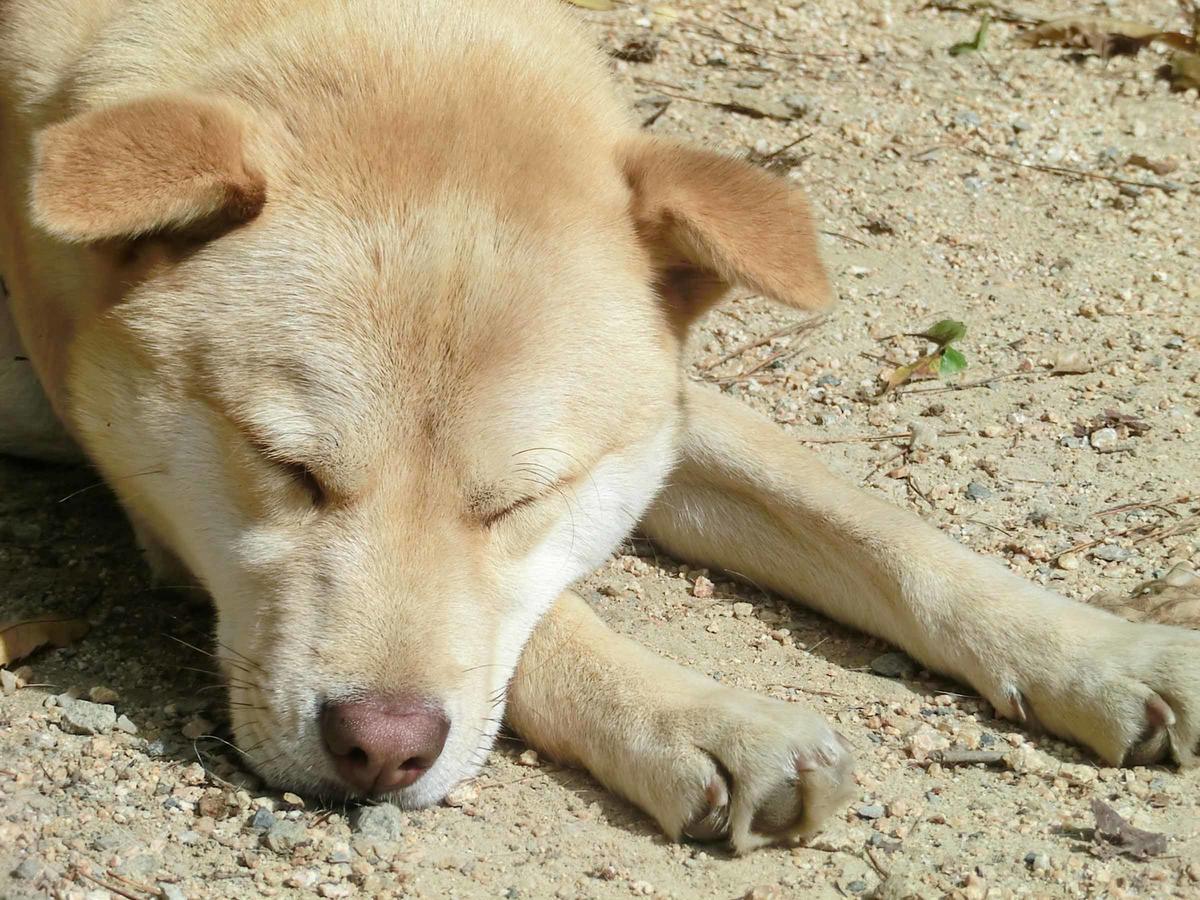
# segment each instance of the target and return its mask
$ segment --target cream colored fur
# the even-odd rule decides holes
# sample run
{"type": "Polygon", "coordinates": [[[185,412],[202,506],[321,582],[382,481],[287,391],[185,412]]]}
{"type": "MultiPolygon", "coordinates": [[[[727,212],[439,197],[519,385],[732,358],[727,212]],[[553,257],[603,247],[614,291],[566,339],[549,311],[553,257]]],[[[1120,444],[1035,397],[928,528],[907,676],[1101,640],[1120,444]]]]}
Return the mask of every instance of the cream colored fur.
{"type": "Polygon", "coordinates": [[[737,280],[794,307],[818,307],[828,296],[803,197],[746,165],[638,135],[613,97],[597,57],[563,5],[549,0],[290,2],[283,0],[0,0],[0,263],[11,313],[0,317],[0,350],[21,347],[31,360],[0,362],[0,450],[41,456],[71,452],[49,409],[107,478],[157,559],[179,561],[213,594],[236,741],[275,785],[317,793],[344,794],[317,734],[320,704],[378,691],[414,691],[442,702],[453,724],[436,766],[391,799],[412,806],[434,803],[484,761],[502,713],[529,744],[588,771],[655,817],[668,835],[729,839],[738,851],[814,831],[852,790],[848,746],[810,710],[726,688],[666,662],[607,630],[568,589],[637,526],[678,557],[729,569],[901,646],[925,663],[973,685],[1004,715],[1079,741],[1108,761],[1195,760],[1200,731],[1200,636],[1175,628],[1134,624],[1050,594],[979,558],[909,515],[843,485],[777,429],[731,401],[684,381],[679,359],[687,326],[737,280]]]}

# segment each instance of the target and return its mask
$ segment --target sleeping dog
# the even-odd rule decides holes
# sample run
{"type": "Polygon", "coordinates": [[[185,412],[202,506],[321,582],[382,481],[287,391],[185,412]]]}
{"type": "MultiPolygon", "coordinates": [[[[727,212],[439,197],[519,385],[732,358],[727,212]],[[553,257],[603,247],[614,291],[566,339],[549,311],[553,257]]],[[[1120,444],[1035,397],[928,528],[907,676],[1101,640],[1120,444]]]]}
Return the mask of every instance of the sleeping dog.
{"type": "Polygon", "coordinates": [[[8,295],[0,323],[0,451],[55,458],[81,450],[112,486],[157,568],[182,568],[212,594],[236,744],[277,787],[339,798],[381,796],[408,807],[435,803],[482,764],[503,717],[530,746],[592,775],[654,816],[668,836],[725,839],[738,851],[810,833],[847,799],[854,779],[850,748],[814,711],[720,685],[611,633],[570,588],[637,528],[675,557],[730,571],[898,645],[926,665],[971,685],[1004,716],[1084,744],[1109,763],[1195,762],[1200,730],[1200,634],[1158,624],[1137,624],[1055,595],[970,552],[913,516],[843,484],[779,429],[721,394],[687,382],[680,359],[689,327],[736,283],[794,309],[820,309],[831,297],[805,200],[796,189],[740,161],[639,133],[614,97],[602,60],[562,5],[552,0],[289,2],[282,0],[0,0],[0,268],[8,295]]]}

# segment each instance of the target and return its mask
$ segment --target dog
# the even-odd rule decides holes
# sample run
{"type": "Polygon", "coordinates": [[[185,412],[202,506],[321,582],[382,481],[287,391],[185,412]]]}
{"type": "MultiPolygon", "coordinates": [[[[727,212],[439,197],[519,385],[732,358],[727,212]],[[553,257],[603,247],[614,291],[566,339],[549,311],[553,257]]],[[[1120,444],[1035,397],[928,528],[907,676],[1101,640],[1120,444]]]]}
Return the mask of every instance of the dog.
{"type": "Polygon", "coordinates": [[[601,563],[636,527],[673,557],[730,571],[902,648],[925,665],[974,687],[1002,716],[1080,743],[1109,764],[1196,763],[1200,728],[1200,634],[1160,624],[1136,623],[1053,594],[972,553],[912,515],[843,484],[784,432],[724,395],[687,381],[680,361],[689,327],[736,284],[796,310],[822,309],[832,296],[802,193],[747,163],[640,133],[617,100],[600,58],[565,5],[551,0],[473,0],[465,3],[315,0],[0,0],[0,265],[8,309],[0,323],[0,450],[61,459],[79,448],[117,494],[156,569],[182,568],[212,595],[235,743],[273,786],[331,798],[383,797],[409,808],[435,803],[482,765],[502,720],[537,751],[586,771],[653,817],[668,837],[726,840],[736,852],[812,834],[853,792],[850,746],[813,711],[714,683],[611,633],[569,586],[601,563]]]}

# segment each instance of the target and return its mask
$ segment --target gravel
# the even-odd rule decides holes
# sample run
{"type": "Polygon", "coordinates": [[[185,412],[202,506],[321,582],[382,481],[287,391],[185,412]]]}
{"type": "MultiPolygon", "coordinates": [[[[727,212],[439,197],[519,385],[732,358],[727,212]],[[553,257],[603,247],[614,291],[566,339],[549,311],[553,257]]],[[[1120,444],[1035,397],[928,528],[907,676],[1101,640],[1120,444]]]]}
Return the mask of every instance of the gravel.
{"type": "Polygon", "coordinates": [[[15,867],[12,873],[15,878],[31,881],[38,878],[44,870],[44,865],[34,858],[28,857],[15,867]]]}
{"type": "Polygon", "coordinates": [[[1092,447],[1097,450],[1108,450],[1113,448],[1118,444],[1119,438],[1118,432],[1113,428],[1109,427],[1105,427],[1092,432],[1089,437],[1089,442],[1092,447]]]}
{"type": "MultiPolygon", "coordinates": [[[[649,134],[686,138],[738,156],[809,137],[770,162],[809,193],[839,301],[819,329],[752,348],[713,369],[694,369],[807,443],[836,474],[920,516],[1011,570],[1081,600],[1102,589],[1124,593],[1181,563],[1200,566],[1200,535],[1170,529],[1195,517],[1200,470],[1200,376],[1195,365],[1198,250],[1190,232],[1194,192],[1144,190],[1131,197],[1103,179],[1075,179],[977,157],[966,151],[1143,179],[1123,163],[1130,153],[1179,158],[1178,182],[1196,181],[1200,155],[1195,93],[1171,94],[1154,76],[1155,54],[1110,59],[1013,47],[1014,25],[994,20],[987,58],[945,52],[974,33],[979,16],[884,0],[720,3],[670,4],[686,21],[660,24],[646,5],[586,14],[602,47],[653,37],[659,52],[652,63],[613,63],[649,134]],[[977,388],[920,382],[878,398],[879,374],[916,359],[928,345],[907,335],[949,316],[969,325],[960,346],[970,366],[956,384],[1003,376],[977,388]],[[793,120],[754,119],[678,96],[722,98],[736,88],[785,106],[793,120]],[[1086,433],[1110,409],[1150,424],[1143,435],[1086,433]],[[1137,547],[1137,553],[1111,562],[1092,551],[1111,543],[1137,547]],[[937,430],[936,440],[901,438],[915,419],[937,430]],[[972,481],[994,492],[984,503],[965,495],[972,481]],[[977,112],[979,125],[954,123],[958,111],[977,112]]],[[[975,691],[906,666],[880,679],[879,644],[721,574],[710,598],[692,596],[698,573],[637,542],[580,586],[616,630],[721,681],[815,708],[849,739],[858,759],[858,796],[806,845],[731,857],[709,847],[664,843],[652,822],[578,773],[549,761],[520,766],[521,745],[502,740],[456,805],[405,812],[397,839],[355,832],[341,803],[295,808],[241,769],[211,674],[211,659],[182,650],[172,637],[212,650],[213,619],[198,592],[153,590],[118,510],[90,472],[0,461],[0,620],[58,611],[87,617],[96,627],[80,645],[31,657],[32,672],[0,680],[0,897],[101,898],[83,871],[124,890],[119,867],[144,854],[159,862],[136,896],[206,898],[339,896],[566,897],[827,897],[1194,896],[1200,889],[1200,799],[1194,775],[1157,768],[1110,769],[1074,747],[1000,720],[975,691]],[[1169,854],[1142,862],[1080,853],[1093,797],[1111,803],[1137,827],[1170,835],[1169,854]],[[94,703],[93,687],[115,692],[116,723],[79,735],[64,729],[72,695],[94,703]],[[940,757],[976,747],[1002,754],[1001,764],[941,765],[940,757]],[[212,737],[183,738],[182,729],[196,717],[213,723],[212,737]],[[861,819],[860,805],[885,807],[882,818],[861,819]],[[752,615],[732,614],[733,602],[753,604],[752,615]]],[[[700,364],[796,323],[801,314],[740,293],[704,318],[687,351],[700,364]]],[[[1174,0],[1121,0],[1113,14],[1173,29],[1182,23],[1174,0]]],[[[1078,13],[1077,2],[1046,0],[1036,10],[1047,18],[1078,13]]]]}
{"type": "Polygon", "coordinates": [[[117,724],[117,714],[111,706],[84,700],[73,700],[62,707],[62,716],[60,720],[60,727],[71,734],[83,735],[101,734],[112,730],[117,724]]]}
{"type": "Polygon", "coordinates": [[[972,481],[967,486],[965,492],[966,496],[971,500],[976,501],[982,501],[991,498],[993,494],[992,490],[985,485],[976,481],[972,481]]]}
{"type": "Polygon", "coordinates": [[[367,837],[393,841],[399,841],[405,832],[404,816],[400,809],[390,804],[381,804],[374,806],[365,806],[357,808],[351,815],[350,820],[353,831],[367,837]]]}
{"type": "Polygon", "coordinates": [[[1109,562],[1122,562],[1129,559],[1132,555],[1131,551],[1125,548],[1115,544],[1103,544],[1091,550],[1091,555],[1098,559],[1109,562]]]}
{"type": "Polygon", "coordinates": [[[888,678],[911,678],[916,672],[919,666],[908,655],[900,652],[889,652],[873,658],[870,662],[870,670],[878,675],[888,678]]]}
{"type": "Polygon", "coordinates": [[[310,840],[306,827],[302,822],[283,820],[277,820],[272,823],[266,832],[263,841],[267,847],[279,854],[289,854],[298,846],[310,840]]]}

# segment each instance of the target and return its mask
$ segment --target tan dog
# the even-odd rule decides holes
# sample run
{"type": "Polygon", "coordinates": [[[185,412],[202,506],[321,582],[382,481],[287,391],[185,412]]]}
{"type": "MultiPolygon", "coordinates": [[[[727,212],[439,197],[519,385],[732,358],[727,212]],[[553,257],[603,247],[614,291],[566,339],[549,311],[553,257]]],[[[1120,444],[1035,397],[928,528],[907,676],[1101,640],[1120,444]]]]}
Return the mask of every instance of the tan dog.
{"type": "Polygon", "coordinates": [[[841,484],[781,431],[726,398],[686,383],[679,360],[687,327],[736,281],[791,307],[816,308],[829,299],[804,201],[795,191],[742,163],[639,135],[612,96],[598,58],[564,9],[552,0],[289,2],[282,0],[0,0],[0,263],[14,325],[0,319],[0,449],[42,455],[69,451],[17,346],[23,346],[58,418],[119,495],[146,546],[186,567],[213,595],[237,742],[273,784],[324,795],[384,795],[406,806],[434,803],[484,761],[502,714],[531,746],[588,771],[655,817],[669,836],[727,837],[738,851],[812,830],[847,798],[852,766],[846,746],[814,712],[717,685],[612,634],[569,589],[637,526],[677,557],[734,571],[902,647],[925,664],[971,684],[1002,714],[1088,745],[1107,762],[1195,761],[1200,731],[1200,634],[1126,621],[1035,588],[894,508],[841,484]]]}

